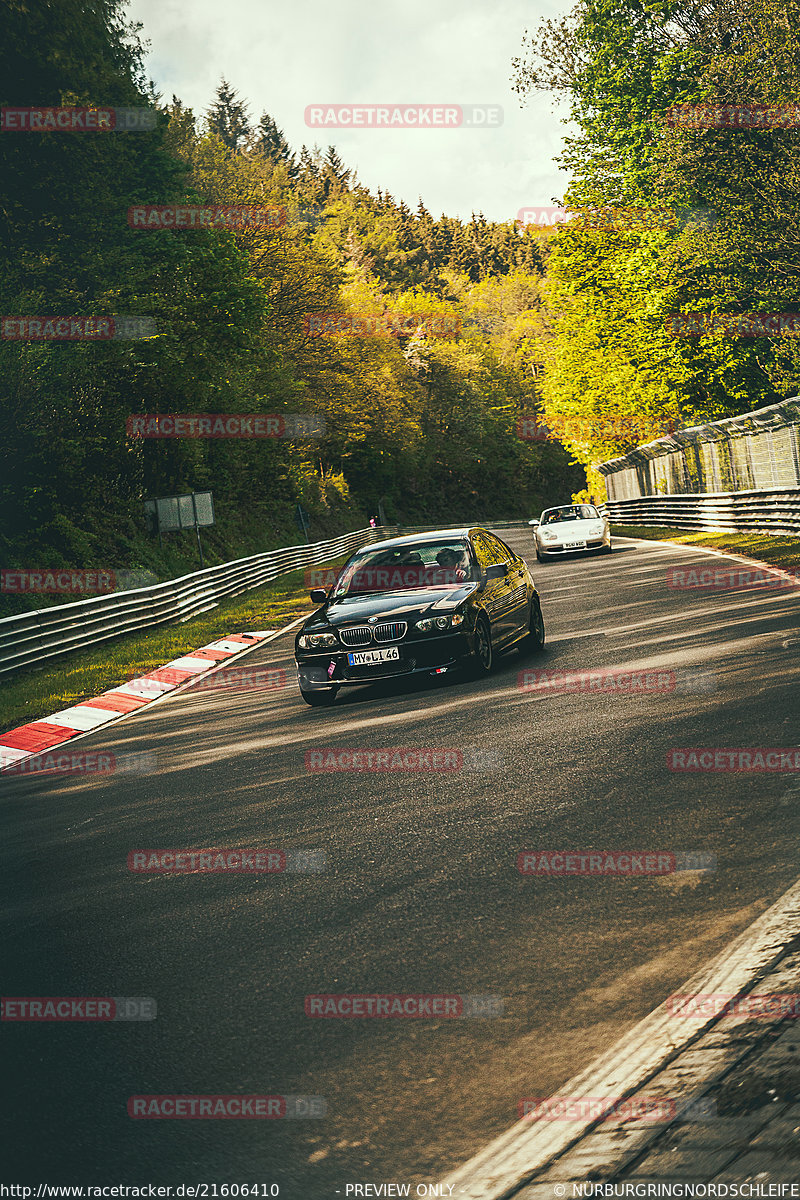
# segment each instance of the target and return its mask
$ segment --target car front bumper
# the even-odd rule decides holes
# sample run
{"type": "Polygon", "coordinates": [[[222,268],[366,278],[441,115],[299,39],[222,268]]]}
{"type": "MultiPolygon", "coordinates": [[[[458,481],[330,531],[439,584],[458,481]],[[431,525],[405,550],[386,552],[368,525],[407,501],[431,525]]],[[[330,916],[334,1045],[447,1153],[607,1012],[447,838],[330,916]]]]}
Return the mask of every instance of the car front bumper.
{"type": "MultiPolygon", "coordinates": [[[[460,630],[454,633],[417,638],[394,643],[400,651],[400,659],[372,665],[353,666],[348,661],[348,654],[355,651],[340,649],[316,652],[295,652],[299,684],[304,692],[332,686],[353,686],[447,669],[453,669],[465,663],[473,653],[473,637],[469,630],[460,630]]],[[[364,649],[374,649],[379,647],[371,646],[364,649]]]]}
{"type": "Polygon", "coordinates": [[[537,540],[537,546],[539,553],[543,556],[550,555],[554,557],[585,553],[598,550],[610,545],[610,535],[595,538],[587,539],[585,547],[567,547],[562,545],[546,543],[542,543],[537,540]]]}

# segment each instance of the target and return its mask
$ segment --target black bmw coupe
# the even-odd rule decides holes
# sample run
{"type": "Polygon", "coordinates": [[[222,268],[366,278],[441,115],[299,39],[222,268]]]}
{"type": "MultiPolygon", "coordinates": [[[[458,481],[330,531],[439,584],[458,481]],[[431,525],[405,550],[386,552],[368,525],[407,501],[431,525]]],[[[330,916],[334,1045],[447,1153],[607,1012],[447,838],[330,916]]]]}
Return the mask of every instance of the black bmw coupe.
{"type": "Polygon", "coordinates": [[[491,672],[496,654],[513,646],[533,652],[544,647],[545,633],[539,597],[527,564],[498,537],[482,527],[431,532],[391,539],[360,549],[348,561],[329,590],[313,589],[311,599],[322,606],[304,622],[296,637],[295,653],[301,696],[313,707],[332,704],[340,687],[423,673],[441,675],[459,669],[478,676],[491,672]]]}

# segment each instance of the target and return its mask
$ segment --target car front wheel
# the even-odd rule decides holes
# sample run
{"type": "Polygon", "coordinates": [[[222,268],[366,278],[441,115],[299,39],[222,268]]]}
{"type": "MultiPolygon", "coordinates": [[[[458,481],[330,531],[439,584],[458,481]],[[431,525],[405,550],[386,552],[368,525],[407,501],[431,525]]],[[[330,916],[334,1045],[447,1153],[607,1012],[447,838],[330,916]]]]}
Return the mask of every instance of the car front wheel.
{"type": "Polygon", "coordinates": [[[492,671],[494,657],[489,624],[485,616],[480,615],[476,621],[473,660],[473,673],[477,676],[488,675],[492,671]]]}
{"type": "Polygon", "coordinates": [[[531,605],[531,610],[528,635],[519,643],[519,651],[524,654],[540,652],[543,648],[545,643],[545,628],[540,604],[538,598],[533,598],[531,605]]]}

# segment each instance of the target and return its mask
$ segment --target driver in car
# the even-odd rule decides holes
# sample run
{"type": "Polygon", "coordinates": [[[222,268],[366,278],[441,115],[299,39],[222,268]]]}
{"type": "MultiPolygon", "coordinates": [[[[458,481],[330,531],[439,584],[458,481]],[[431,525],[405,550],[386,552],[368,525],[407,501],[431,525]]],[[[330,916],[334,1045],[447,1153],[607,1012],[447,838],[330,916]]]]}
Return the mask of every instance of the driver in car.
{"type": "Polygon", "coordinates": [[[431,566],[429,570],[431,583],[452,582],[460,582],[468,579],[469,567],[466,555],[452,548],[443,548],[436,554],[436,562],[439,568],[431,566]]]}

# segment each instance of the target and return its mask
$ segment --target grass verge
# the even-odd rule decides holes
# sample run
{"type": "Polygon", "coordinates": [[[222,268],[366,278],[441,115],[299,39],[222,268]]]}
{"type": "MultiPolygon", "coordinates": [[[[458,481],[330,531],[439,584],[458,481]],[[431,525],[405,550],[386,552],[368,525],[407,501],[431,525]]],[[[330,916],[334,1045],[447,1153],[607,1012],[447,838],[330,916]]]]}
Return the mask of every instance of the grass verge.
{"type": "Polygon", "coordinates": [[[800,565],[800,536],[775,536],[754,532],[747,533],[701,532],[685,531],[663,527],[616,525],[612,526],[612,535],[663,541],[670,541],[681,544],[710,548],[722,552],[737,554],[777,567],[787,568],[800,565]]]}
{"type": "MultiPolygon", "coordinates": [[[[199,615],[182,624],[168,625],[131,634],[74,652],[41,667],[26,669],[5,678],[0,699],[0,733],[18,725],[45,717],[159,667],[165,663],[227,634],[278,629],[292,621],[296,617],[313,611],[302,569],[281,577],[266,586],[221,601],[216,609],[199,615]]],[[[330,565],[340,565],[346,558],[340,558],[330,565]]]]}

